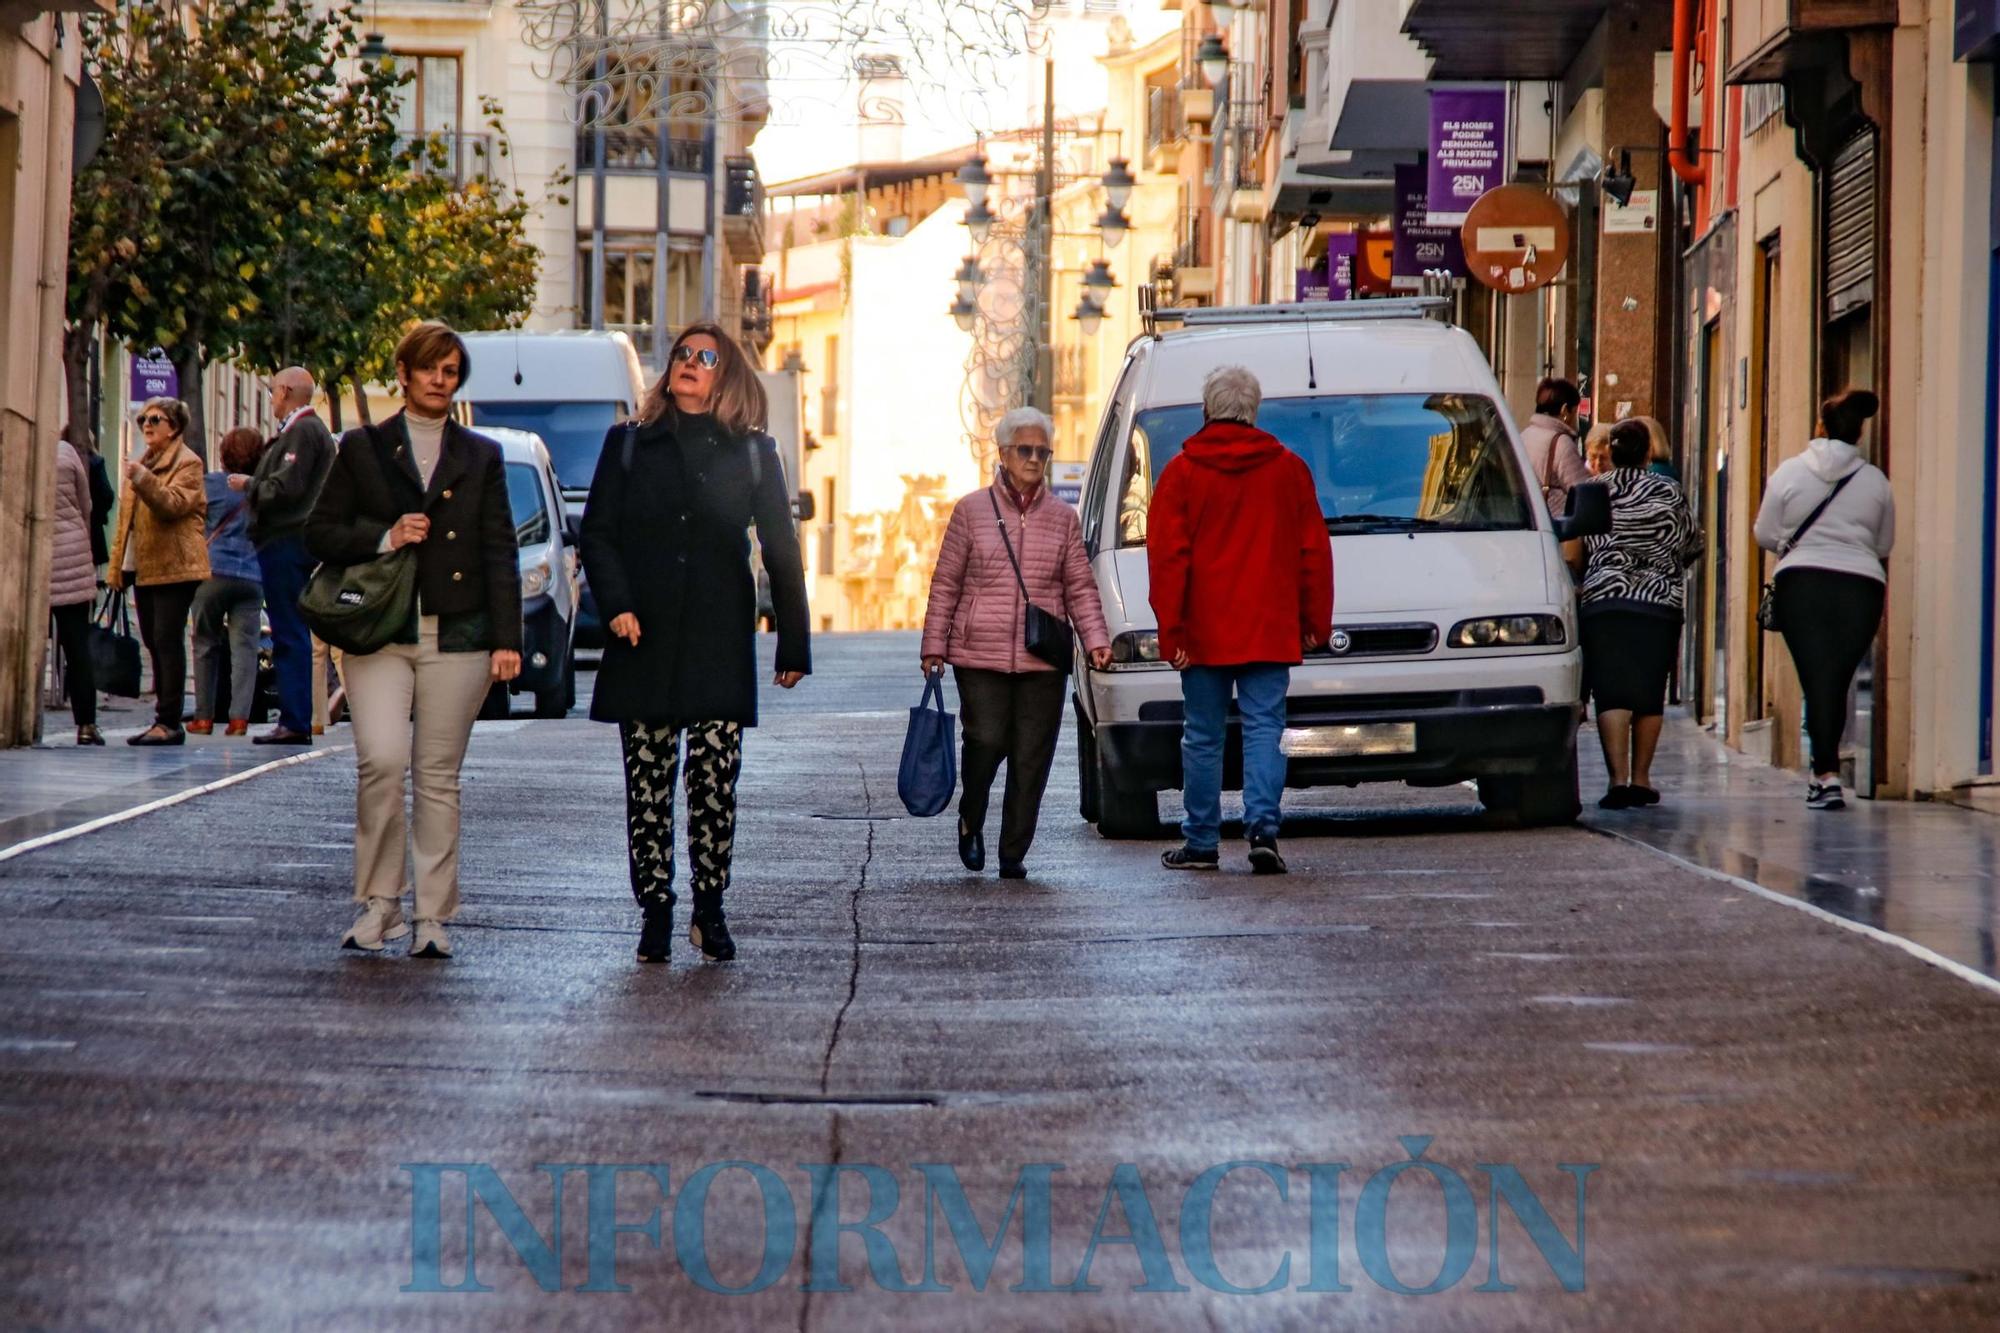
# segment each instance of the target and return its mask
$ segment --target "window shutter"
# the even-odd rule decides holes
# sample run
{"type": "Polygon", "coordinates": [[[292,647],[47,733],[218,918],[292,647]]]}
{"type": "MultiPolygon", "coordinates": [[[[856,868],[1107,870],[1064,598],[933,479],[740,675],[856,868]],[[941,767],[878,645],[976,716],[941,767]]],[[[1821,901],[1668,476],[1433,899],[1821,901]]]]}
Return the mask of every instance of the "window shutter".
{"type": "Polygon", "coordinates": [[[1834,320],[1872,301],[1875,272],[1877,189],[1877,133],[1867,129],[1850,139],[1833,158],[1826,189],[1825,259],[1827,319],[1834,320]]]}

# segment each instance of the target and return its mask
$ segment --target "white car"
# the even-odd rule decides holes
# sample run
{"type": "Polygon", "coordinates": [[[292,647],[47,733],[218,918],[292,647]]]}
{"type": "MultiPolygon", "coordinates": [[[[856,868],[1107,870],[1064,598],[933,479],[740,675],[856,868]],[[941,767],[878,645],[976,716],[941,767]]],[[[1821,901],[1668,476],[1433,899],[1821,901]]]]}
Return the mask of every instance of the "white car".
{"type": "MultiPolygon", "coordinates": [[[[1333,640],[1292,671],[1287,708],[1288,787],[1391,781],[1437,787],[1476,778],[1483,802],[1532,824],[1568,822],[1579,812],[1576,740],[1583,705],[1575,591],[1557,537],[1496,382],[1472,338],[1436,318],[1436,298],[1161,312],[1186,322],[1134,342],[1098,432],[1081,507],[1083,532],[1113,640],[1113,667],[1093,672],[1079,659],[1075,691],[1083,814],[1106,837],[1155,836],[1158,792],[1181,787],[1181,683],[1159,656],[1145,550],[1148,504],[1162,469],[1201,424],[1203,379],[1221,365],[1244,365],[1259,377],[1265,394],[1258,422],[1311,466],[1334,557],[1333,640]]],[[[1606,531],[1609,501],[1601,487],[1582,487],[1565,535],[1606,531]]],[[[1223,785],[1241,789],[1241,736],[1232,718],[1223,785]]]]}
{"type": "Polygon", "coordinates": [[[487,426],[474,429],[500,445],[519,550],[523,607],[522,665],[520,675],[509,685],[495,684],[482,716],[506,716],[510,694],[533,694],[536,717],[561,718],[575,705],[576,693],[575,633],[578,625],[580,564],[575,522],[567,513],[548,449],[538,435],[527,431],[487,426]]]}

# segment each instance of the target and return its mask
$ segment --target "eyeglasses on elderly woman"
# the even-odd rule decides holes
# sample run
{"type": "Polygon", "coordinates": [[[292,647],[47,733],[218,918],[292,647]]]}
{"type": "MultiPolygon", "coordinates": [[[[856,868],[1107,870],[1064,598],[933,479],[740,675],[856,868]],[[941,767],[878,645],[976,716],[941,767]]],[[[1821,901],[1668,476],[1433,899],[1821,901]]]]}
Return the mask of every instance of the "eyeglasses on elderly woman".
{"type": "Polygon", "coordinates": [[[169,417],[161,413],[148,413],[138,418],[138,423],[141,427],[156,426],[169,426],[173,423],[169,417]]]}
{"type": "Polygon", "coordinates": [[[1045,445],[1021,444],[1011,446],[1013,452],[1020,458],[1046,461],[1052,458],[1054,452],[1053,448],[1045,445]]]}

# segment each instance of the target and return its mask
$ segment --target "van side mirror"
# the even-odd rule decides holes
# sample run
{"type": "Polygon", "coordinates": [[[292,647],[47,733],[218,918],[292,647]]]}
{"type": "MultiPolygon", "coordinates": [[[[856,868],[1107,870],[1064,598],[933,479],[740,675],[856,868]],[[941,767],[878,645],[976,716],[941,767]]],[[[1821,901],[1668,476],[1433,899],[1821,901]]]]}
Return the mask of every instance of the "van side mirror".
{"type": "Polygon", "coordinates": [[[797,519],[801,523],[811,522],[816,516],[816,505],[814,493],[805,489],[797,493],[793,508],[797,519]]]}
{"type": "Polygon", "coordinates": [[[1611,503],[1608,490],[1602,482],[1578,484],[1569,491],[1565,515],[1557,521],[1556,528],[1559,539],[1565,541],[1608,534],[1612,525],[1611,503]]]}

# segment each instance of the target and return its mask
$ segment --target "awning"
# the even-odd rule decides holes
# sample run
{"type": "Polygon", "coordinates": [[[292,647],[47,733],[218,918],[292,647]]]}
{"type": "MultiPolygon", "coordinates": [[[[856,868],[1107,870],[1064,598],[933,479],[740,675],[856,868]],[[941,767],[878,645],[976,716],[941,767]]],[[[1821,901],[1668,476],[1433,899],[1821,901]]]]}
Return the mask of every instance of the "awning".
{"type": "Polygon", "coordinates": [[[1403,28],[1435,60],[1430,76],[1436,80],[1553,80],[1561,78],[1581,52],[1607,8],[1603,0],[1425,0],[1410,0],[1403,28]]]}

